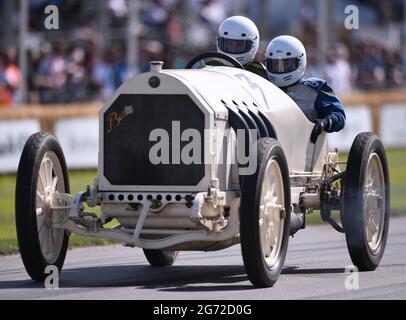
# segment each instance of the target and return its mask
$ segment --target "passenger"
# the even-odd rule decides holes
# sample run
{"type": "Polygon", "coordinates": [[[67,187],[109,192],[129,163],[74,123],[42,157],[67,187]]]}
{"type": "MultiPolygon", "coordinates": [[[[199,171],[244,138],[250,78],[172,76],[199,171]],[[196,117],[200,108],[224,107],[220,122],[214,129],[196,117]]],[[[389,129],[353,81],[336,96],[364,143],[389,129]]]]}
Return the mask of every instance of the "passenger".
{"type": "Polygon", "coordinates": [[[269,80],[288,94],[296,103],[310,120],[316,124],[311,135],[311,143],[316,143],[318,136],[324,131],[329,133],[341,131],[345,127],[346,116],[343,105],[333,90],[323,79],[304,77],[307,63],[306,51],[302,43],[297,38],[290,36],[284,35],[275,38],[269,44],[266,51],[266,63],[269,80]]]}
{"type": "Polygon", "coordinates": [[[234,16],[225,20],[219,27],[217,37],[217,52],[227,55],[235,59],[243,65],[245,69],[268,79],[265,66],[260,61],[254,60],[258,51],[260,39],[258,28],[256,26],[250,19],[242,16],[234,16]]]}

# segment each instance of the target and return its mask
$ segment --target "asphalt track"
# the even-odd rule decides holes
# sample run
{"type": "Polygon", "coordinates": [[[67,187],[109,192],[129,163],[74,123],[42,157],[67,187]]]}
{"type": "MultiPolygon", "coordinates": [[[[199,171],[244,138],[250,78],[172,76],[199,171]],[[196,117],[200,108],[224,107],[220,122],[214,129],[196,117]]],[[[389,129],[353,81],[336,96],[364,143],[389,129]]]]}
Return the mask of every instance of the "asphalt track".
{"type": "Polygon", "coordinates": [[[357,281],[353,274],[346,273],[346,269],[351,263],[347,250],[344,235],[338,233],[328,226],[310,226],[305,230],[301,231],[290,241],[288,253],[283,272],[275,286],[267,289],[254,289],[245,275],[239,246],[212,253],[196,252],[181,252],[174,266],[167,268],[153,268],[149,266],[141,250],[116,246],[74,249],[68,253],[64,269],[60,277],[60,288],[56,290],[46,290],[43,286],[30,280],[18,255],[0,257],[0,299],[133,299],[137,300],[150,299],[168,300],[185,299],[201,300],[300,299],[406,299],[406,217],[391,219],[390,232],[385,254],[377,271],[358,274],[359,289],[348,290],[348,285],[356,286],[357,281]]]}

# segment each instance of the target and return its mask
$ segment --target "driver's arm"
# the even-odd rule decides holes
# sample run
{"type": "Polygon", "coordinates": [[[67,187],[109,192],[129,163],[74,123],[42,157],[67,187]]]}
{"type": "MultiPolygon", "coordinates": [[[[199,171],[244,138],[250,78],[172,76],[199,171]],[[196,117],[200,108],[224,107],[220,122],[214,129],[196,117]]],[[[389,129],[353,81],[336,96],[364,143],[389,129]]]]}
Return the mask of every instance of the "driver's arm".
{"type": "Polygon", "coordinates": [[[320,119],[326,119],[326,125],[324,131],[331,133],[332,132],[337,132],[343,129],[345,125],[346,117],[343,105],[338,97],[332,88],[325,82],[319,89],[317,98],[314,105],[318,113],[320,119]]]}

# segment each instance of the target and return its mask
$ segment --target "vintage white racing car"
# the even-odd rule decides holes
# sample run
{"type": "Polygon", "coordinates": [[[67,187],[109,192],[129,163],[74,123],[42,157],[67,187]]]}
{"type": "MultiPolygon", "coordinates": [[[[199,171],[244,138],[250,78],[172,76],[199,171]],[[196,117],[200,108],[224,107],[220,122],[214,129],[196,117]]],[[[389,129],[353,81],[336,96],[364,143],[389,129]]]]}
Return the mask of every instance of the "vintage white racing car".
{"type": "Polygon", "coordinates": [[[337,151],[329,153],[326,134],[321,135],[315,145],[309,142],[313,124],[289,96],[266,80],[245,70],[236,60],[217,53],[206,53],[193,59],[184,70],[162,70],[162,63],[151,62],[151,71],[135,76],[124,83],[99,112],[99,163],[94,185],[75,195],[70,195],[67,167],[60,145],[53,135],[41,132],[29,137],[21,157],[16,184],[16,225],[21,255],[28,274],[36,281],[45,281],[45,267],[53,264],[62,269],[71,233],[85,236],[118,240],[126,246],[142,248],[151,266],[169,266],[173,264],[179,251],[190,250],[209,251],[220,250],[240,243],[244,264],[249,280],[257,287],[272,286],[279,277],[287,252],[289,236],[305,227],[305,215],[319,209],[322,218],[340,232],[344,232],[352,262],[362,271],[374,270],[380,262],[386,245],[390,211],[388,167],[384,148],[378,137],[371,133],[361,133],[355,140],[351,149],[345,171],[340,171],[337,151]],[[210,61],[220,60],[231,66],[210,66],[210,61]],[[339,210],[342,224],[334,220],[330,213],[339,210]],[[88,211],[100,205],[101,215],[88,211]],[[114,227],[105,227],[111,220],[118,221],[114,227]],[[199,63],[203,68],[192,68],[199,63]]]}

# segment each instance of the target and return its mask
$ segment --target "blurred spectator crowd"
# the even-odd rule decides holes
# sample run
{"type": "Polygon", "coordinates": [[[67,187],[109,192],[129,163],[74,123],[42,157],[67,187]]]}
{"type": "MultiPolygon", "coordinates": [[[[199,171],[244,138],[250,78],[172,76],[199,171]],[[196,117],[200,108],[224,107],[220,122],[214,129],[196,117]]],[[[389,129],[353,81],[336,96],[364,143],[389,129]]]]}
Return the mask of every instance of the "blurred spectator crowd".
{"type": "MultiPolygon", "coordinates": [[[[216,31],[221,22],[227,17],[237,13],[244,14],[244,5],[236,11],[233,0],[165,0],[139,1],[134,9],[127,0],[107,0],[105,7],[98,11],[94,6],[100,1],[94,0],[78,0],[60,1],[30,0],[30,35],[31,39],[28,54],[27,86],[29,102],[47,104],[107,100],[124,80],[136,73],[147,71],[151,60],[165,60],[165,68],[182,68],[195,55],[202,52],[215,50],[216,31]],[[61,30],[43,32],[44,6],[51,3],[58,6],[61,14],[61,30]],[[128,52],[128,32],[132,32],[137,38],[138,52],[128,52]],[[130,31],[128,27],[132,9],[137,11],[137,22],[130,31]],[[130,64],[132,54],[138,62],[135,66],[130,64]],[[100,18],[99,12],[106,13],[100,18]]],[[[358,40],[339,35],[336,44],[329,48],[325,61],[325,66],[321,71],[317,53],[318,24],[306,10],[302,10],[294,30],[286,30],[302,40],[307,48],[309,58],[308,75],[313,76],[325,77],[338,92],[345,94],[352,90],[374,90],[405,87],[405,78],[401,48],[389,48],[382,43],[371,39],[358,40]]],[[[6,47],[0,53],[0,106],[19,102],[19,89],[22,76],[18,66],[17,47],[6,47]]],[[[263,37],[258,59],[263,60],[262,54],[269,40],[263,37]]],[[[268,30],[267,35],[277,36],[268,30]]]]}

